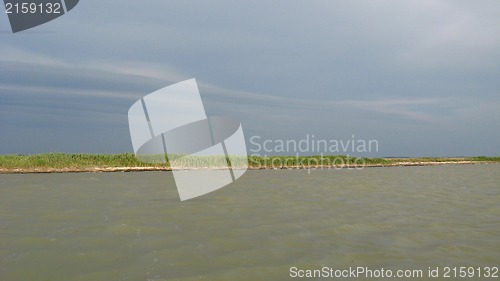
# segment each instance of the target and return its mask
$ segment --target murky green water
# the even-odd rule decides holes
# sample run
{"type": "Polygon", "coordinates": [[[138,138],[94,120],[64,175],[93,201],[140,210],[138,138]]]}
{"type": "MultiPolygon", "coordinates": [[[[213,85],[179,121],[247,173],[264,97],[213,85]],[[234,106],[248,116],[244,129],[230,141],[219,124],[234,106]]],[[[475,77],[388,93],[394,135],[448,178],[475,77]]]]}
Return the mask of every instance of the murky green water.
{"type": "Polygon", "coordinates": [[[341,269],[356,266],[392,269],[426,269],[438,266],[500,266],[500,165],[482,165],[419,167],[369,168],[361,171],[349,170],[328,170],[308,172],[303,170],[250,171],[234,184],[194,200],[180,202],[170,172],[80,174],[0,175],[0,280],[93,280],[288,280],[292,266],[304,269],[318,269],[324,266],[341,269]]]}

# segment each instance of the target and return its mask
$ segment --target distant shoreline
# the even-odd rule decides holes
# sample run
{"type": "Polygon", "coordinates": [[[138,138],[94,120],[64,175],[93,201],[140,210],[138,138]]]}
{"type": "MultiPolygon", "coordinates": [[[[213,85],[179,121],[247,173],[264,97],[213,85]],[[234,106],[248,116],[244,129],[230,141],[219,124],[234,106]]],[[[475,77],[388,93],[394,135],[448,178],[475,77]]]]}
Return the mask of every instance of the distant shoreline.
{"type": "MultiPolygon", "coordinates": [[[[27,155],[0,155],[0,174],[24,174],[47,173],[90,173],[115,172],[173,171],[168,163],[162,164],[149,165],[138,161],[133,154],[116,154],[112,155],[100,154],[70,154],[55,153],[51,154],[27,155]]],[[[358,158],[340,155],[338,156],[272,156],[268,157],[252,156],[248,157],[248,170],[293,170],[297,169],[312,170],[345,169],[355,169],[379,167],[398,167],[421,166],[456,165],[487,164],[500,164],[500,157],[488,157],[484,156],[474,157],[433,158],[429,157],[413,158],[358,158]]],[[[222,170],[228,168],[217,162],[208,162],[216,164],[209,166],[201,166],[194,168],[189,166],[176,168],[173,170],[222,170]]],[[[245,166],[233,164],[234,169],[245,166]]],[[[213,160],[211,157],[203,160],[213,160]]]]}

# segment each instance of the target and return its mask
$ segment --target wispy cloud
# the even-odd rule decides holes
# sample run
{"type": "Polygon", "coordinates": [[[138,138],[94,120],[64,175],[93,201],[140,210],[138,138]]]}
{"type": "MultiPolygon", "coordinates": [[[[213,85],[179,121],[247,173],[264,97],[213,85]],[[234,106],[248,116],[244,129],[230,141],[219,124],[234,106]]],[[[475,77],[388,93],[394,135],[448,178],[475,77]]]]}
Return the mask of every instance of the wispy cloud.
{"type": "MultiPolygon", "coordinates": [[[[293,1],[284,3],[219,1],[193,4],[182,1],[146,1],[123,4],[118,0],[87,2],[69,15],[36,29],[55,31],[49,33],[1,34],[0,51],[0,107],[2,134],[0,146],[14,152],[32,144],[16,142],[17,137],[30,138],[30,129],[36,126],[39,139],[49,139],[65,127],[74,135],[75,143],[66,145],[67,150],[93,149],[85,139],[88,134],[74,129],[85,125],[92,131],[110,131],[107,139],[95,138],[95,144],[116,149],[114,134],[125,136],[119,149],[128,149],[126,113],[130,105],[142,96],[173,83],[195,77],[209,114],[230,114],[243,120],[248,131],[256,134],[293,135],[318,132],[335,136],[357,134],[374,135],[404,152],[387,151],[387,154],[411,155],[409,149],[430,154],[443,152],[420,143],[451,139],[457,143],[455,155],[463,154],[460,149],[485,138],[497,140],[500,106],[498,99],[500,51],[500,7],[496,0],[476,2],[458,1],[383,0],[361,4],[348,1],[293,1]],[[415,143],[408,149],[407,142],[415,143]]],[[[498,146],[483,141],[477,150],[489,155],[498,151],[498,146]]],[[[57,150],[59,146],[47,142],[46,149],[57,150]]]]}
{"type": "Polygon", "coordinates": [[[390,115],[399,118],[404,118],[427,122],[437,122],[441,119],[435,115],[415,108],[416,107],[422,108],[429,107],[435,107],[444,103],[438,99],[427,98],[423,99],[392,99],[370,100],[362,100],[340,101],[335,104],[346,107],[360,109],[362,110],[390,115]]]}

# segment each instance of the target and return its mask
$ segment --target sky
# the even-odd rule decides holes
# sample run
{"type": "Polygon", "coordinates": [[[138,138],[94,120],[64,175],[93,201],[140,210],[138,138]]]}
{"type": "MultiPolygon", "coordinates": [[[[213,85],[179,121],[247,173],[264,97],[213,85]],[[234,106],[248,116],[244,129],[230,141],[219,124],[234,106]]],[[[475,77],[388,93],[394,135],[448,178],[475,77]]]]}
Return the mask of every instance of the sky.
{"type": "Polygon", "coordinates": [[[0,16],[0,154],[26,154],[55,152],[78,153],[112,153],[133,152],[127,120],[128,109],[140,98],[163,87],[191,78],[196,78],[207,113],[240,119],[248,146],[251,136],[261,140],[301,140],[314,135],[315,139],[344,141],[353,140],[378,140],[377,151],[341,153],[367,157],[446,156],[500,155],[500,2],[495,0],[473,1],[317,1],[163,1],[82,0],[72,11],[57,19],[32,29],[12,34],[6,14],[0,16]]]}

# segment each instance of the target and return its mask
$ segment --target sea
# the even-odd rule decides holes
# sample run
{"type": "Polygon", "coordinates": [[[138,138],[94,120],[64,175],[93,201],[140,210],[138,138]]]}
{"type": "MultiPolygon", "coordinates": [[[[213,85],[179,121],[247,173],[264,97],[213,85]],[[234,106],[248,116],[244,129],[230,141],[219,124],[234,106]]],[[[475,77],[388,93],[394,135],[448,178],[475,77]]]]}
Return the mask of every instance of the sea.
{"type": "Polygon", "coordinates": [[[251,170],[235,182],[212,193],[181,202],[171,172],[62,173],[58,174],[22,174],[0,175],[0,280],[42,281],[133,280],[155,281],[172,280],[472,280],[500,280],[500,164],[476,164],[417,167],[390,167],[355,169],[279,170],[251,170]]]}

